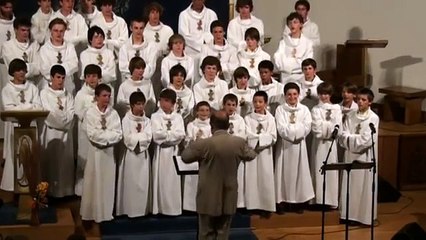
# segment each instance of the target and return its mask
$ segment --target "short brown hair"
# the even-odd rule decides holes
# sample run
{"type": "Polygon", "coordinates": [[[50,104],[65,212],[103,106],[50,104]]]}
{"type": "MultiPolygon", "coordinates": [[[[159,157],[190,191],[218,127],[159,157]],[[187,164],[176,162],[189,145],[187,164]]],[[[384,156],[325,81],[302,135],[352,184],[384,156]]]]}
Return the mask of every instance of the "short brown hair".
{"type": "Polygon", "coordinates": [[[185,40],[183,36],[179,34],[174,34],[169,38],[168,45],[169,49],[171,50],[174,43],[179,41],[183,42],[183,43],[185,47],[185,40]]]}
{"type": "Polygon", "coordinates": [[[324,82],[320,84],[317,87],[317,91],[318,95],[323,94],[327,94],[331,96],[333,93],[334,92],[333,87],[330,83],[324,82]]]}
{"type": "Polygon", "coordinates": [[[144,60],[140,57],[134,57],[130,60],[129,65],[129,70],[131,74],[132,74],[134,70],[138,68],[138,69],[141,68],[145,69],[146,68],[146,64],[144,60]]]}
{"type": "Polygon", "coordinates": [[[59,24],[64,26],[66,30],[67,26],[67,24],[63,19],[59,18],[53,18],[55,19],[51,20],[48,27],[49,27],[49,30],[52,30],[53,26],[59,24]]]}

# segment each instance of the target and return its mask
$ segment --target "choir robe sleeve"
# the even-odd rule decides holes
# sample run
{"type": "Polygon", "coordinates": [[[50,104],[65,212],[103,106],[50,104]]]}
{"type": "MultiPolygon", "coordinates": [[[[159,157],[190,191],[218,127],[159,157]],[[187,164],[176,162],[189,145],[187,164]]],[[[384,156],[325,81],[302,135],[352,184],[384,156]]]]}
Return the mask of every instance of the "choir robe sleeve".
{"type": "MultiPolygon", "coordinates": [[[[118,18],[118,23],[119,33],[118,38],[114,39],[105,39],[105,42],[106,44],[114,46],[114,49],[119,50],[125,43],[129,36],[128,32],[128,28],[126,23],[123,18],[118,18]]],[[[114,15],[114,17],[118,17],[116,16],[114,15]]]]}
{"type": "MultiPolygon", "coordinates": [[[[122,84],[126,82],[123,82],[120,86],[117,93],[117,104],[119,103],[123,103],[128,105],[129,103],[129,99],[126,99],[124,91],[125,91],[124,89],[126,86],[126,84],[122,84]]],[[[149,99],[148,97],[147,99],[149,99]]]]}
{"type": "MultiPolygon", "coordinates": [[[[356,153],[363,152],[372,146],[371,130],[368,126],[368,124],[361,129],[361,133],[359,134],[354,134],[349,132],[349,127],[348,122],[351,122],[347,120],[344,124],[342,133],[339,139],[339,142],[341,146],[351,152],[356,153]]],[[[378,128],[379,121],[378,118],[370,122],[374,124],[375,129],[379,129],[378,128]]]]}
{"type": "Polygon", "coordinates": [[[84,118],[84,116],[87,110],[87,108],[85,105],[84,98],[81,94],[77,93],[77,94],[74,101],[74,106],[75,114],[80,122],[82,122],[84,118]]]}
{"type": "Polygon", "coordinates": [[[258,143],[259,142],[259,138],[263,136],[270,136],[270,137],[272,141],[267,145],[269,146],[263,146],[263,148],[266,148],[274,145],[277,139],[277,130],[275,121],[274,117],[268,118],[268,123],[267,127],[263,133],[257,134],[257,121],[256,121],[250,117],[250,115],[245,116],[245,120],[247,127],[247,136],[248,142],[250,147],[254,148],[258,143]]]}
{"type": "Polygon", "coordinates": [[[245,123],[243,118],[241,117],[240,116],[235,127],[236,129],[235,136],[237,136],[244,139],[245,141],[247,138],[247,127],[245,123]]]}
{"type": "Polygon", "coordinates": [[[86,117],[84,120],[86,123],[86,129],[87,135],[89,139],[95,146],[104,147],[108,147],[117,143],[122,139],[122,131],[120,118],[118,114],[113,110],[111,118],[107,120],[107,129],[103,130],[100,122],[101,120],[99,115],[95,113],[96,109],[89,109],[86,113],[86,117]]]}
{"type": "MultiPolygon", "coordinates": [[[[189,83],[191,89],[193,88],[194,82],[194,59],[191,57],[187,55],[187,63],[185,67],[187,73],[186,77],[185,82],[188,86],[189,83]]],[[[170,79],[169,80],[170,82],[170,79]]]]}
{"type": "Polygon", "coordinates": [[[42,110],[43,108],[40,100],[39,93],[37,87],[33,86],[32,86],[30,90],[31,92],[32,98],[33,99],[29,100],[27,98],[25,103],[20,103],[22,102],[16,100],[20,97],[16,96],[18,93],[14,91],[7,91],[10,90],[6,87],[5,86],[2,90],[2,95],[3,109],[6,111],[27,110],[42,110]]]}
{"type": "Polygon", "coordinates": [[[122,124],[124,144],[129,150],[134,151],[137,145],[139,144],[140,151],[142,152],[148,150],[148,148],[151,142],[152,136],[151,122],[147,117],[145,122],[144,120],[144,125],[141,132],[137,133],[134,129],[130,129],[136,125],[131,120],[126,117],[125,117],[122,124]]]}
{"type": "MultiPolygon", "coordinates": [[[[200,52],[203,44],[208,42],[211,41],[211,34],[207,32],[203,33],[202,37],[201,37],[197,34],[191,33],[190,28],[190,23],[189,18],[185,16],[186,14],[186,10],[185,10],[180,13],[178,21],[178,33],[184,37],[186,45],[200,52]]],[[[211,20],[212,22],[217,19],[216,13],[215,15],[211,20]]],[[[206,14],[208,14],[207,11],[206,14]]]]}
{"type": "MultiPolygon", "coordinates": [[[[236,18],[235,18],[229,22],[227,30],[227,39],[231,45],[232,45],[237,48],[240,45],[241,41],[239,36],[241,31],[241,30],[238,25],[236,18]]],[[[239,17],[238,15],[237,17],[239,17]]]]}
{"type": "Polygon", "coordinates": [[[319,31],[318,26],[317,24],[311,24],[311,31],[309,35],[310,35],[309,38],[312,42],[313,47],[316,47],[320,45],[320,35],[319,31]]]}
{"type": "Polygon", "coordinates": [[[231,77],[234,71],[238,66],[238,61],[237,53],[236,49],[232,48],[232,50],[229,50],[229,54],[230,54],[229,58],[225,64],[222,64],[222,72],[227,73],[231,77]]]}
{"type": "Polygon", "coordinates": [[[334,130],[334,128],[337,124],[341,128],[341,123],[342,115],[340,110],[332,110],[331,120],[329,121],[324,120],[321,116],[322,116],[322,111],[326,111],[320,108],[314,107],[311,112],[312,118],[312,128],[311,130],[314,136],[319,139],[330,139],[334,130]]]}
{"type": "Polygon", "coordinates": [[[148,45],[146,48],[146,53],[143,59],[146,63],[146,67],[143,75],[144,79],[151,79],[155,72],[156,68],[156,64],[159,50],[158,49],[154,44],[150,43],[148,43],[148,45]]]}
{"type": "Polygon", "coordinates": [[[172,120],[173,124],[175,124],[178,126],[173,126],[172,130],[167,130],[163,120],[158,118],[152,118],[152,124],[153,138],[154,142],[160,145],[165,144],[163,145],[173,146],[178,145],[185,137],[185,131],[184,124],[183,120],[181,116],[180,116],[175,119],[176,121],[172,120]]]}
{"type": "Polygon", "coordinates": [[[106,57],[106,62],[101,66],[102,72],[102,82],[105,83],[109,83],[117,80],[116,73],[116,65],[113,52],[108,49],[109,50],[105,51],[106,57]]]}
{"type": "Polygon", "coordinates": [[[170,76],[169,71],[171,67],[169,63],[170,60],[168,58],[170,57],[164,57],[161,63],[161,82],[163,87],[166,88],[170,82],[170,76]]]}
{"type": "Polygon", "coordinates": [[[274,53],[274,60],[278,69],[280,72],[291,73],[295,70],[301,68],[301,64],[304,59],[313,57],[313,53],[312,42],[305,38],[303,38],[299,41],[307,41],[306,48],[302,53],[298,52],[296,52],[296,56],[294,57],[286,54],[286,44],[284,39],[280,41],[278,50],[274,53]]]}
{"type": "MultiPolygon", "coordinates": [[[[32,43],[29,43],[35,45],[30,47],[33,48],[31,52],[32,56],[29,56],[29,59],[33,59],[31,60],[33,61],[26,63],[27,67],[27,72],[25,76],[27,78],[31,78],[35,76],[40,75],[39,58],[39,51],[40,45],[36,42],[32,43]]],[[[13,48],[7,47],[7,45],[3,44],[2,47],[2,57],[7,69],[8,69],[11,61],[16,58],[16,53],[13,52],[13,48]]]]}
{"type": "Polygon", "coordinates": [[[31,35],[33,39],[34,39],[40,44],[44,43],[45,38],[46,36],[47,28],[43,30],[40,27],[39,19],[35,16],[37,15],[33,15],[31,19],[31,35]]]}
{"type": "MultiPolygon", "coordinates": [[[[66,56],[61,65],[65,68],[67,77],[72,75],[78,71],[78,60],[75,48],[73,45],[67,47],[67,52],[66,56]]],[[[49,74],[49,78],[46,79],[50,79],[50,70],[51,66],[50,65],[48,70],[49,74]]]]}
{"type": "Polygon", "coordinates": [[[303,112],[296,114],[296,123],[290,123],[287,115],[282,107],[278,107],[276,111],[276,121],[277,129],[278,133],[282,139],[286,140],[293,143],[297,143],[308,135],[311,129],[312,118],[310,113],[308,110],[298,109],[303,112]]]}
{"type": "Polygon", "coordinates": [[[66,103],[63,110],[59,110],[59,105],[57,105],[57,102],[47,96],[46,91],[42,91],[40,95],[41,101],[44,109],[50,112],[49,113],[44,122],[48,126],[55,129],[59,130],[63,130],[65,131],[70,129],[72,125],[72,122],[74,118],[74,101],[71,95],[67,95],[66,103]]]}
{"type": "Polygon", "coordinates": [[[128,67],[129,65],[129,57],[126,44],[125,44],[119,49],[118,60],[118,64],[119,70],[124,79],[125,79],[130,76],[130,72],[128,67]]]}

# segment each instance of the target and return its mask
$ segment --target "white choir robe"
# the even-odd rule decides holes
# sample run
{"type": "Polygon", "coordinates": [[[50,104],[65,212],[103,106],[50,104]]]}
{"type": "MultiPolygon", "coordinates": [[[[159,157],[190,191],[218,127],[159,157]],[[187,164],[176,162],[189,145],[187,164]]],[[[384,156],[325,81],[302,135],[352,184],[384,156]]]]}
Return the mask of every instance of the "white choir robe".
{"type": "Polygon", "coordinates": [[[261,83],[256,90],[259,91],[264,91],[267,93],[268,97],[268,111],[274,116],[277,107],[285,102],[284,89],[284,85],[274,79],[271,80],[273,81],[269,84],[265,85],[261,83]]]}
{"type": "Polygon", "coordinates": [[[231,93],[235,95],[238,99],[237,111],[236,112],[244,118],[246,115],[250,114],[253,110],[253,104],[252,104],[254,93],[255,95],[255,90],[247,87],[246,89],[238,89],[236,85],[233,88],[229,89],[229,93],[231,93]]]}
{"type": "MultiPolygon", "coordinates": [[[[183,209],[189,211],[196,212],[196,198],[198,182],[198,175],[185,175],[183,179],[184,182],[183,187],[183,209]]],[[[212,136],[210,123],[210,119],[202,120],[197,117],[194,121],[190,122],[187,126],[186,143],[188,144],[193,141],[200,139],[204,139],[208,138],[212,136]]]]}
{"type": "Polygon", "coordinates": [[[152,203],[150,197],[151,196],[150,191],[151,182],[150,177],[151,169],[150,158],[148,149],[152,139],[152,131],[150,119],[145,116],[134,116],[130,110],[126,115],[122,120],[122,124],[124,144],[126,147],[125,153],[120,162],[118,174],[118,182],[116,210],[117,215],[126,215],[129,217],[136,217],[143,216],[149,213],[151,210],[152,203]]]}
{"type": "Polygon", "coordinates": [[[106,22],[104,16],[100,13],[92,21],[90,26],[98,26],[104,31],[105,35],[105,41],[107,48],[113,51],[116,57],[118,57],[120,47],[122,47],[129,36],[128,30],[128,26],[123,18],[118,16],[113,12],[113,22],[106,22]]]}
{"type": "MultiPolygon", "coordinates": [[[[344,124],[347,118],[347,115],[352,111],[356,111],[358,110],[358,106],[356,102],[354,101],[350,104],[352,105],[348,108],[343,106],[343,102],[342,102],[339,104],[341,108],[342,114],[342,125],[344,124]]],[[[344,157],[345,153],[344,152],[345,150],[342,146],[338,144],[338,161],[340,162],[344,162],[344,157]]]]}
{"type": "Polygon", "coordinates": [[[54,46],[49,39],[40,49],[39,55],[40,57],[40,70],[43,77],[39,84],[39,90],[47,86],[51,79],[50,72],[52,65],[60,65],[64,67],[66,72],[65,83],[65,88],[69,93],[74,94],[75,86],[73,74],[78,71],[78,60],[76,51],[73,44],[65,42],[60,46],[54,46]]]}
{"type": "Polygon", "coordinates": [[[134,92],[141,91],[144,95],[146,100],[145,107],[145,113],[149,118],[156,108],[156,100],[154,92],[152,82],[148,79],[136,80],[130,79],[132,78],[127,78],[120,86],[117,95],[117,104],[120,109],[119,113],[121,114],[121,108],[124,108],[126,111],[130,109],[130,95],[134,92]]]}
{"type": "MultiPolygon", "coordinates": [[[[63,19],[68,25],[64,36],[65,41],[69,42],[69,43],[73,44],[79,53],[86,48],[88,27],[85,20],[82,15],[72,10],[71,14],[64,16],[59,9],[53,13],[49,21],[49,22],[54,19],[57,18],[63,19]]],[[[47,42],[47,39],[50,39],[50,31],[48,31],[45,42],[47,42]]]]}
{"type": "Polygon", "coordinates": [[[280,137],[276,146],[275,165],[275,177],[276,203],[284,202],[289,203],[303,203],[315,197],[310,172],[305,138],[310,133],[312,120],[310,112],[308,108],[302,104],[298,103],[296,107],[290,107],[286,102],[277,108],[275,116],[276,119],[277,131],[280,137]],[[294,111],[295,119],[295,123],[291,123],[290,118],[294,111]]]}
{"type": "Polygon", "coordinates": [[[144,38],[147,42],[152,42],[156,45],[158,52],[159,50],[159,55],[163,56],[167,54],[169,51],[168,47],[168,43],[169,39],[174,33],[171,27],[160,22],[160,24],[156,26],[152,26],[149,22],[147,22],[143,32],[144,38]]]}
{"type": "Polygon", "coordinates": [[[82,15],[86,22],[87,26],[91,26],[91,22],[100,14],[102,13],[96,8],[98,7],[94,6],[93,8],[93,12],[91,13],[83,13],[81,9],[77,12],[82,15]]]}
{"type": "Polygon", "coordinates": [[[80,79],[84,81],[84,70],[87,65],[92,64],[98,65],[102,71],[102,77],[101,82],[107,84],[114,86],[117,79],[116,72],[116,65],[113,50],[108,49],[105,44],[102,48],[98,49],[90,46],[80,54],[80,65],[79,70],[81,71],[80,75],[80,79]]]}
{"type": "Polygon", "coordinates": [[[191,88],[194,86],[194,59],[190,56],[185,53],[184,53],[183,57],[179,57],[175,55],[171,50],[170,53],[165,57],[163,59],[161,63],[161,80],[163,87],[167,87],[171,82],[170,81],[170,69],[174,66],[178,64],[179,64],[184,67],[186,71],[186,75],[185,84],[186,85],[191,88]]]}
{"type": "Polygon", "coordinates": [[[48,195],[54,197],[61,197],[74,195],[74,183],[75,175],[73,139],[74,101],[73,96],[65,90],[54,90],[50,87],[47,87],[40,92],[41,103],[44,109],[50,112],[44,122],[43,129],[41,135],[42,156],[41,161],[42,178],[49,183],[48,195]]]}
{"type": "MultiPolygon", "coordinates": [[[[345,155],[344,162],[351,163],[355,160],[371,162],[373,157],[371,130],[368,124],[372,123],[378,132],[379,126],[379,118],[370,108],[366,113],[362,114],[355,111],[350,112],[346,121],[343,125],[342,133],[339,139],[339,143],[345,150],[345,155]]],[[[349,189],[350,202],[349,215],[348,219],[354,221],[369,225],[371,224],[372,202],[372,188],[373,174],[371,170],[358,170],[350,172],[349,189]]],[[[345,170],[342,176],[342,181],[340,197],[340,219],[346,219],[346,211],[347,175],[345,170]]],[[[376,173],[375,177],[376,185],[376,189],[374,197],[375,204],[374,215],[374,219],[377,219],[377,185],[378,177],[376,173]]],[[[373,137],[375,144],[374,152],[377,154],[378,138],[377,132],[373,137]]],[[[376,161],[376,168],[379,166],[376,161]]],[[[376,154],[375,159],[377,160],[376,154]]]]}
{"type": "Polygon", "coordinates": [[[202,101],[207,101],[210,105],[210,107],[216,110],[220,110],[222,105],[222,100],[224,96],[228,93],[228,86],[226,82],[216,77],[213,82],[209,82],[203,77],[199,82],[195,84],[193,89],[195,101],[195,104],[202,101]]]}
{"type": "Polygon", "coordinates": [[[254,88],[256,88],[261,82],[260,75],[258,69],[258,65],[261,61],[266,60],[271,60],[271,58],[269,54],[262,50],[263,49],[259,46],[255,51],[252,52],[246,48],[246,44],[244,41],[240,46],[240,47],[237,54],[239,65],[245,67],[249,72],[250,76],[249,83],[249,87],[254,88]]]}
{"type": "Polygon", "coordinates": [[[185,41],[185,47],[186,53],[195,59],[198,59],[200,54],[202,45],[211,41],[213,37],[210,32],[210,26],[212,22],[218,19],[216,13],[212,10],[204,6],[202,12],[196,12],[191,8],[192,4],[184,10],[179,14],[178,25],[178,33],[184,37],[185,41]]]}
{"type": "Polygon", "coordinates": [[[152,162],[153,190],[153,214],[160,214],[176,216],[182,214],[182,204],[181,177],[177,173],[172,158],[178,154],[178,146],[185,137],[185,132],[184,123],[181,115],[175,112],[168,114],[164,113],[162,109],[160,109],[152,115],[151,119],[153,136],[153,140],[155,143],[154,157],[152,162]]]}
{"type": "Polygon", "coordinates": [[[306,81],[304,77],[301,78],[297,83],[300,87],[299,101],[310,109],[310,110],[319,103],[319,97],[317,91],[317,86],[324,82],[316,75],[312,81],[306,81]]]}
{"type": "MultiPolygon", "coordinates": [[[[239,114],[235,113],[234,114],[229,116],[229,121],[230,125],[228,129],[228,133],[235,136],[243,138],[246,141],[247,137],[246,125],[243,118],[242,118],[239,114]]],[[[245,198],[244,200],[245,192],[245,188],[244,184],[245,176],[245,162],[241,162],[238,167],[237,182],[238,180],[238,191],[237,208],[244,208],[246,207],[245,198]]]]}
{"type": "MultiPolygon", "coordinates": [[[[38,110],[42,110],[42,106],[40,101],[39,92],[35,85],[28,81],[23,84],[16,85],[10,81],[3,87],[1,96],[2,102],[2,106],[5,111],[19,111],[38,110]]],[[[7,191],[14,191],[14,179],[15,174],[14,161],[14,127],[19,126],[17,123],[5,122],[4,136],[3,157],[5,160],[5,164],[3,170],[3,174],[0,189],[7,191]]],[[[22,169],[18,169],[19,172],[22,172],[22,169]]]]}
{"type": "Polygon", "coordinates": [[[75,195],[82,196],[83,181],[84,169],[87,159],[88,150],[88,146],[91,144],[88,138],[86,133],[85,124],[83,124],[86,112],[89,108],[95,105],[95,94],[94,89],[90,87],[86,84],[83,84],[82,88],[78,91],[76,95],[74,100],[74,104],[75,114],[77,118],[78,137],[77,160],[76,172],[75,187],[75,195]]]}
{"type": "Polygon", "coordinates": [[[258,18],[251,14],[249,19],[241,19],[240,15],[237,16],[229,22],[227,30],[227,37],[230,43],[237,49],[240,43],[245,41],[245,40],[244,36],[247,29],[252,27],[256,28],[259,32],[260,36],[260,43],[264,44],[264,25],[262,20],[258,18]]]}
{"type": "MultiPolygon", "coordinates": [[[[304,35],[313,42],[313,47],[316,47],[320,45],[320,36],[319,29],[317,24],[313,22],[308,18],[304,24],[303,23],[302,31],[303,35],[304,35]]],[[[283,36],[290,34],[290,29],[287,27],[289,26],[285,26],[283,34],[283,36]]]]}
{"type": "MultiPolygon", "coordinates": [[[[23,43],[19,42],[14,38],[2,44],[2,54],[4,63],[7,69],[8,69],[11,61],[17,58],[25,61],[27,66],[27,73],[25,77],[29,80],[34,81],[34,84],[37,84],[40,76],[39,59],[39,51],[40,45],[35,41],[31,41],[23,43]]],[[[10,78],[8,78],[3,80],[4,84],[10,78]]]]}
{"type": "Polygon", "coordinates": [[[281,72],[281,77],[280,81],[284,84],[290,82],[296,82],[303,77],[301,64],[303,60],[309,58],[313,58],[313,49],[312,42],[301,33],[300,38],[293,38],[289,35],[285,35],[280,42],[277,50],[274,54],[274,60],[278,70],[281,72]],[[294,57],[293,54],[294,50],[295,52],[294,57]]]}
{"type": "Polygon", "coordinates": [[[273,146],[277,139],[277,131],[275,119],[267,110],[265,114],[251,113],[245,117],[245,121],[247,129],[247,137],[249,146],[254,149],[257,148],[262,149],[258,154],[254,161],[245,162],[245,200],[246,208],[250,210],[258,209],[273,212],[276,210],[275,203],[275,195],[273,150],[273,146]],[[262,139],[262,146],[260,146],[260,139],[262,139]],[[266,139],[268,142],[264,142],[266,139]]]}
{"type": "Polygon", "coordinates": [[[145,41],[141,44],[136,45],[132,43],[132,35],[119,50],[119,69],[121,73],[123,79],[125,79],[131,75],[129,68],[129,63],[132,58],[137,56],[142,58],[145,61],[146,65],[143,76],[146,79],[151,79],[156,69],[156,63],[158,54],[158,50],[155,44],[151,42],[145,41]]]}
{"type": "Polygon", "coordinates": [[[122,138],[122,131],[120,118],[117,112],[109,106],[105,112],[101,112],[95,104],[87,110],[83,125],[85,123],[88,138],[91,144],[88,147],[87,162],[84,171],[83,192],[81,202],[80,214],[83,220],[93,220],[96,222],[108,221],[113,219],[114,198],[115,186],[116,168],[114,154],[114,145],[118,143],[122,138]]]}
{"type": "Polygon", "coordinates": [[[168,88],[173,90],[177,93],[177,98],[175,106],[175,111],[180,114],[181,114],[183,119],[185,120],[186,119],[190,116],[195,104],[194,94],[193,93],[189,88],[185,86],[181,89],[176,89],[171,83],[168,87],[168,88]]]}
{"type": "Polygon", "coordinates": [[[48,26],[53,13],[52,9],[48,14],[43,13],[40,8],[39,8],[35,14],[31,17],[31,37],[41,45],[44,44],[46,37],[47,36],[49,31],[48,26]]]}
{"type": "MultiPolygon", "coordinates": [[[[312,119],[312,127],[311,131],[313,136],[311,148],[311,162],[310,164],[313,183],[315,190],[315,197],[312,202],[315,204],[322,204],[323,200],[323,176],[320,171],[324,161],[325,161],[332,141],[332,133],[336,125],[341,129],[342,114],[339,105],[320,102],[318,105],[314,106],[311,111],[312,119]]],[[[338,198],[339,176],[338,171],[327,171],[326,176],[326,183],[325,204],[334,207],[338,207],[338,198]]],[[[338,163],[337,146],[337,140],[333,145],[327,163],[338,163]]]]}
{"type": "Polygon", "coordinates": [[[230,45],[226,39],[224,39],[225,43],[223,46],[217,45],[212,42],[204,44],[201,49],[199,65],[200,66],[199,71],[201,76],[202,74],[201,65],[204,58],[208,56],[213,56],[217,57],[220,61],[223,75],[225,81],[229,84],[227,85],[233,84],[233,72],[238,66],[237,49],[230,45]]]}

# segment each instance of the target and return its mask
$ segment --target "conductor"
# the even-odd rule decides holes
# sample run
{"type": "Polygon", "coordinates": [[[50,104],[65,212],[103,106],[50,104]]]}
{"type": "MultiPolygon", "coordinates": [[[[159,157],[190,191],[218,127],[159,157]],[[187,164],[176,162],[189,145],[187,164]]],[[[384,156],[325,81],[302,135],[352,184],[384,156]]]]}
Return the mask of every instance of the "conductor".
{"type": "Polygon", "coordinates": [[[225,111],[217,111],[211,115],[210,123],[213,135],[211,138],[198,140],[190,144],[183,152],[181,156],[184,162],[189,163],[199,161],[199,179],[196,200],[196,204],[199,221],[198,240],[214,239],[223,240],[228,239],[232,215],[235,214],[237,205],[237,191],[238,187],[237,178],[237,169],[241,161],[248,161],[254,159],[258,154],[246,144],[244,139],[230,135],[227,131],[229,124],[229,119],[225,111]]]}

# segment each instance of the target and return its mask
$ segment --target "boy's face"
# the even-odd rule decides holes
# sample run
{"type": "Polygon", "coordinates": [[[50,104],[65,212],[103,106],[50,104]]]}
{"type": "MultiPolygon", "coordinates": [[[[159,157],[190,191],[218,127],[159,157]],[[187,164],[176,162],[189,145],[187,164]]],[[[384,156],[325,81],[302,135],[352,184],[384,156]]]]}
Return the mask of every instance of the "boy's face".
{"type": "Polygon", "coordinates": [[[320,101],[324,103],[331,103],[331,96],[329,94],[321,93],[323,94],[318,94],[319,98],[320,101]]]}
{"type": "Polygon", "coordinates": [[[133,72],[132,73],[132,80],[138,81],[143,79],[144,69],[145,68],[134,68],[133,72]]]}
{"type": "Polygon", "coordinates": [[[172,113],[174,108],[174,104],[170,99],[166,98],[160,98],[160,107],[164,112],[168,114],[172,113]]]}
{"type": "Polygon", "coordinates": [[[290,31],[292,34],[299,33],[300,33],[303,25],[300,21],[300,20],[296,18],[294,19],[293,19],[287,22],[287,26],[289,27],[290,31]]]}
{"type": "Polygon", "coordinates": [[[238,78],[236,80],[237,84],[237,88],[240,89],[246,89],[248,85],[248,79],[250,79],[246,76],[242,76],[244,77],[238,78]]]}
{"type": "Polygon", "coordinates": [[[50,12],[51,8],[51,0],[42,0],[38,1],[39,6],[43,13],[44,12],[50,12]]]}
{"type": "Polygon", "coordinates": [[[65,12],[71,12],[73,10],[74,4],[74,0],[61,0],[60,3],[61,9],[65,12]]]}
{"type": "Polygon", "coordinates": [[[218,70],[216,65],[206,65],[203,70],[204,76],[207,81],[212,81],[216,78],[218,70]]]}
{"type": "Polygon", "coordinates": [[[59,90],[63,89],[65,80],[65,75],[59,74],[60,73],[55,73],[54,76],[51,76],[51,88],[55,90],[59,90]]]}
{"type": "Polygon", "coordinates": [[[104,38],[102,34],[95,33],[92,38],[91,45],[93,48],[100,49],[103,47],[104,43],[104,38]]]}
{"type": "Polygon", "coordinates": [[[172,77],[172,83],[175,87],[176,88],[180,89],[183,85],[184,81],[184,77],[182,73],[179,72],[178,74],[172,77]]]}
{"type": "Polygon", "coordinates": [[[87,10],[92,9],[90,8],[94,5],[94,1],[92,0],[83,0],[81,2],[81,6],[85,9],[87,10]]]}
{"type": "Polygon", "coordinates": [[[65,27],[63,24],[56,24],[52,26],[51,33],[51,37],[52,41],[57,42],[63,42],[64,39],[65,27]]]}
{"type": "Polygon", "coordinates": [[[354,94],[347,91],[347,89],[343,88],[342,93],[343,102],[350,102],[354,101],[355,94],[354,96],[354,94]]]}
{"type": "Polygon", "coordinates": [[[214,38],[214,42],[216,42],[223,41],[224,37],[224,29],[222,27],[218,26],[214,28],[213,27],[212,33],[214,38]]]}
{"type": "Polygon", "coordinates": [[[253,105],[256,113],[263,113],[266,108],[267,104],[265,101],[265,99],[261,96],[255,96],[253,99],[253,105]]]}
{"type": "Polygon", "coordinates": [[[285,98],[288,105],[293,106],[297,105],[298,101],[299,95],[298,91],[295,89],[288,89],[286,93],[285,94],[285,98]]]}
{"type": "Polygon", "coordinates": [[[111,96],[111,92],[109,92],[104,90],[99,94],[100,95],[95,97],[97,102],[97,105],[101,107],[107,107],[109,105],[111,96]]]}
{"type": "Polygon", "coordinates": [[[19,42],[27,42],[29,40],[30,32],[30,27],[24,26],[19,26],[16,30],[15,28],[16,38],[18,41],[19,42]]]}
{"type": "Polygon", "coordinates": [[[101,79],[99,79],[97,74],[87,74],[85,77],[85,82],[87,85],[93,89],[95,89],[98,84],[99,84],[100,80],[101,79]]]}
{"type": "Polygon", "coordinates": [[[262,84],[268,84],[272,82],[272,71],[271,71],[267,68],[260,68],[259,73],[260,73],[260,77],[262,82],[262,84]]]}
{"type": "Polygon", "coordinates": [[[159,11],[158,11],[154,9],[150,11],[148,18],[149,18],[149,22],[153,25],[158,25],[160,21],[160,15],[159,11]]]}
{"type": "Polygon", "coordinates": [[[250,7],[249,5],[246,5],[239,7],[239,13],[241,17],[248,17],[250,14],[250,7]]]}
{"type": "Polygon", "coordinates": [[[136,104],[132,105],[131,104],[131,108],[133,115],[138,116],[142,116],[144,112],[144,109],[145,103],[141,101],[140,101],[136,102],[136,104]]]}
{"type": "Polygon", "coordinates": [[[184,49],[184,43],[182,41],[178,40],[176,41],[174,41],[172,45],[172,51],[175,53],[182,54],[184,49]]]}
{"type": "Polygon", "coordinates": [[[24,83],[26,78],[25,77],[25,76],[27,72],[24,70],[20,70],[13,73],[14,82],[20,84],[24,83]]]}
{"type": "Polygon", "coordinates": [[[246,41],[247,48],[252,51],[254,51],[258,46],[258,41],[256,39],[248,37],[245,41],[246,41]]]}
{"type": "Polygon", "coordinates": [[[13,14],[13,7],[12,3],[8,2],[9,3],[4,4],[6,5],[0,6],[0,11],[1,15],[6,17],[7,18],[12,18],[13,14]]]}
{"type": "Polygon", "coordinates": [[[368,95],[360,94],[358,94],[357,97],[357,103],[359,111],[364,112],[370,108],[371,103],[368,98],[368,95]]]}
{"type": "Polygon", "coordinates": [[[197,11],[202,10],[204,6],[204,0],[192,0],[192,8],[197,11]]]}
{"type": "Polygon", "coordinates": [[[101,6],[101,11],[104,16],[113,16],[113,6],[110,4],[106,4],[101,6]]]}
{"type": "Polygon", "coordinates": [[[296,6],[296,9],[295,9],[298,14],[302,16],[303,19],[306,19],[308,14],[308,10],[307,10],[306,6],[302,5],[300,5],[296,6]]]}
{"type": "Polygon", "coordinates": [[[223,106],[224,111],[229,115],[227,116],[229,116],[233,115],[236,111],[237,107],[237,103],[234,101],[228,100],[228,102],[227,100],[223,106]]]}
{"type": "Polygon", "coordinates": [[[313,66],[309,65],[308,66],[304,66],[302,69],[305,79],[305,80],[310,81],[311,81],[314,79],[316,72],[316,70],[313,66]]]}
{"type": "Polygon", "coordinates": [[[145,27],[145,23],[143,22],[139,22],[133,21],[131,27],[131,29],[130,29],[132,33],[135,37],[143,37],[143,32],[145,27]]]}
{"type": "Polygon", "coordinates": [[[209,118],[210,116],[210,108],[207,106],[200,106],[197,111],[197,117],[201,120],[205,120],[209,118]]]}

